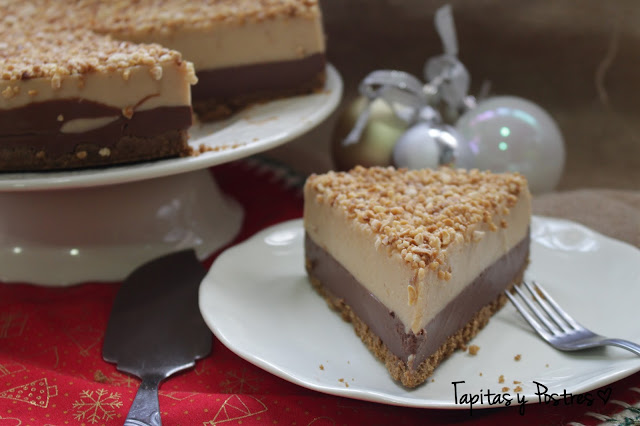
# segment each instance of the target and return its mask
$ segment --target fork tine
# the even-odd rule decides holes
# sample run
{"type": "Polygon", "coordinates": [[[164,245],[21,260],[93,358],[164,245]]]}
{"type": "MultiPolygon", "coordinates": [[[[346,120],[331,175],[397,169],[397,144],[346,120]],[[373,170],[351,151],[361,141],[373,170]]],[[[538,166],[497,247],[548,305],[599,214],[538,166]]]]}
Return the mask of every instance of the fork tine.
{"type": "Polygon", "coordinates": [[[549,305],[551,305],[560,316],[575,329],[582,329],[583,327],[561,308],[553,298],[548,294],[546,290],[542,287],[535,281],[532,281],[535,287],[542,295],[549,305]]]}
{"type": "Polygon", "coordinates": [[[548,302],[538,293],[530,283],[523,281],[523,285],[527,288],[529,292],[532,296],[544,310],[547,314],[563,332],[568,332],[573,331],[571,324],[566,322],[562,320],[556,311],[559,307],[556,303],[556,307],[552,308],[548,302]]]}
{"type": "Polygon", "coordinates": [[[509,290],[505,290],[505,293],[512,303],[530,325],[540,336],[547,340],[553,337],[549,331],[545,330],[541,323],[531,315],[525,307],[513,296],[509,290]]]}
{"type": "Polygon", "coordinates": [[[562,333],[560,329],[549,321],[543,312],[537,307],[534,304],[525,294],[519,287],[518,285],[514,285],[514,289],[520,296],[527,306],[548,329],[552,334],[556,335],[562,333]]]}

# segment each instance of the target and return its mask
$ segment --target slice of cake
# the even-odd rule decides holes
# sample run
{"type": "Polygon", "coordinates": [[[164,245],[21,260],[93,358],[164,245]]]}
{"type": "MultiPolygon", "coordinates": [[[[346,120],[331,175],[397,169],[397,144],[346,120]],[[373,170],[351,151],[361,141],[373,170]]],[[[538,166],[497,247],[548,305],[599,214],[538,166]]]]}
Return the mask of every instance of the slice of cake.
{"type": "Polygon", "coordinates": [[[356,333],[376,356],[384,362],[392,377],[408,387],[414,387],[424,382],[438,364],[455,350],[464,346],[506,301],[503,291],[520,281],[528,262],[531,201],[525,178],[520,175],[447,169],[410,171],[387,168],[356,168],[348,172],[313,175],[306,182],[304,214],[306,267],[313,285],[346,320],[353,322],[356,333]]]}
{"type": "Polygon", "coordinates": [[[119,39],[148,43],[157,43],[180,52],[185,59],[194,63],[199,81],[192,91],[195,110],[202,121],[222,118],[249,104],[278,97],[306,93],[323,88],[325,76],[325,44],[320,10],[316,0],[211,0],[194,2],[190,0],[140,0],[133,2],[98,2],[94,30],[109,34],[119,39]]]}
{"type": "Polygon", "coordinates": [[[18,26],[0,21],[0,171],[41,170],[88,167],[162,158],[190,154],[187,131],[192,122],[190,87],[196,81],[193,66],[182,59],[179,53],[158,45],[123,42],[83,29],[69,29],[43,24],[39,26],[20,25],[20,20],[14,16],[11,22],[18,21],[18,26]]]}

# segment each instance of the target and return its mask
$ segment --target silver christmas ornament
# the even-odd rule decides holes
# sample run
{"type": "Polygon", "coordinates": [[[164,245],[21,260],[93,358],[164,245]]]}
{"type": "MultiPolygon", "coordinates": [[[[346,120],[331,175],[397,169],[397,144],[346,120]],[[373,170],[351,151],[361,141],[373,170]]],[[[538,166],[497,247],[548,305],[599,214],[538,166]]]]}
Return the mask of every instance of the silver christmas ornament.
{"type": "Polygon", "coordinates": [[[479,102],[475,107],[468,110],[461,116],[456,125],[457,130],[465,142],[460,145],[457,155],[456,166],[466,168],[475,168],[497,172],[519,172],[528,179],[530,190],[534,193],[541,193],[553,190],[557,185],[561,177],[565,160],[565,153],[563,137],[556,123],[546,111],[531,101],[514,96],[495,96],[479,102]]]}
{"type": "Polygon", "coordinates": [[[419,169],[426,168],[436,168],[442,165],[449,165],[454,162],[456,153],[462,140],[460,136],[454,127],[441,123],[439,114],[432,107],[426,107],[421,110],[420,115],[421,120],[409,128],[397,141],[393,149],[393,165],[399,168],[419,169]]]}

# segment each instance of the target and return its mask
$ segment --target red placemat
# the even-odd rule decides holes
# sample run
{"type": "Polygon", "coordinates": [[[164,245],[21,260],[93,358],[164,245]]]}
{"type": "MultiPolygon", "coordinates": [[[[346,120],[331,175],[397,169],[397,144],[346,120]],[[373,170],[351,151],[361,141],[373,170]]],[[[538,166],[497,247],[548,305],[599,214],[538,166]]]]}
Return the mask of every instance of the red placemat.
{"type": "MultiPolygon", "coordinates": [[[[22,284],[0,284],[0,426],[122,425],[140,383],[137,379],[117,371],[114,366],[101,360],[103,337],[112,304],[121,283],[87,283],[67,288],[51,288],[22,284]]],[[[473,423],[486,425],[505,424],[553,425],[558,424],[640,424],[640,410],[634,406],[640,402],[640,373],[590,393],[594,403],[559,400],[557,404],[526,404],[521,415],[518,406],[481,410],[438,410],[397,407],[326,395],[300,387],[269,374],[241,359],[214,340],[212,355],[197,363],[194,369],[171,378],[161,385],[159,396],[163,425],[278,425],[429,424],[473,423]]],[[[237,199],[244,207],[245,217],[242,229],[234,244],[273,224],[302,216],[301,178],[280,167],[257,160],[235,162],[211,169],[223,191],[237,199]]],[[[216,255],[205,261],[208,267],[216,255]]]]}

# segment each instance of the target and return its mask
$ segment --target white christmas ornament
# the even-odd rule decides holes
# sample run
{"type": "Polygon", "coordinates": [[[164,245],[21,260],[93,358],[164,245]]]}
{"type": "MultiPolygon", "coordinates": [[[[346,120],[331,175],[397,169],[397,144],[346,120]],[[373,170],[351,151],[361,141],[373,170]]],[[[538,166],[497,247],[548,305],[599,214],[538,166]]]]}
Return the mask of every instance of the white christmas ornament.
{"type": "Polygon", "coordinates": [[[534,193],[542,193],[552,191],[560,180],[565,160],[564,141],[558,126],[546,111],[537,105],[525,99],[511,96],[495,96],[482,101],[464,113],[456,123],[456,129],[465,142],[459,145],[456,154],[456,167],[473,168],[495,172],[519,172],[527,178],[530,190],[534,193]]]}

